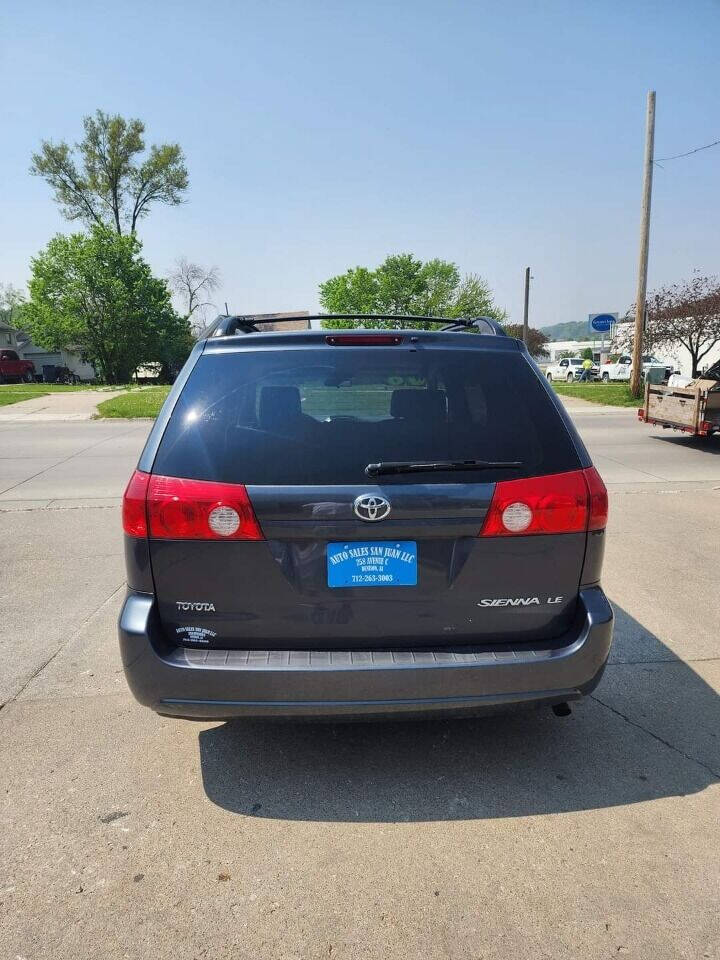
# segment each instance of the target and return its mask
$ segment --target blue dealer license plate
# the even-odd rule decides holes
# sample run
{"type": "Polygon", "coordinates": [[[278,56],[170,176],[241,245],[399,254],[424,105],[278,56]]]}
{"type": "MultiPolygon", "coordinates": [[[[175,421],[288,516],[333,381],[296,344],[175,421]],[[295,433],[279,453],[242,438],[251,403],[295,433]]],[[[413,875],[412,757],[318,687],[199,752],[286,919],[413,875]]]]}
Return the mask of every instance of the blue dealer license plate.
{"type": "Polygon", "coordinates": [[[327,568],[328,586],[332,588],[345,587],[382,586],[417,586],[417,544],[413,541],[392,541],[382,542],[373,541],[367,542],[327,543],[327,568]]]}

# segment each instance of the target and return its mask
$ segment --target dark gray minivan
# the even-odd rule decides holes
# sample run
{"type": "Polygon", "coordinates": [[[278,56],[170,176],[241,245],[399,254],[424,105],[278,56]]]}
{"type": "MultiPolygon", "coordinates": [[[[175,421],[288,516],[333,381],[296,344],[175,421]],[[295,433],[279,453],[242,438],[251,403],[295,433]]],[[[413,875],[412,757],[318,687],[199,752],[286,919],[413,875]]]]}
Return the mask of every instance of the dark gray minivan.
{"type": "Polygon", "coordinates": [[[118,623],[124,673],[137,700],[162,714],[190,718],[411,716],[434,712],[472,714],[513,704],[544,703],[566,713],[565,703],[591,691],[601,678],[611,645],[613,613],[600,585],[607,513],[607,491],[562,405],[522,345],[491,320],[451,321],[441,330],[414,329],[411,323],[429,318],[395,318],[396,329],[365,329],[359,316],[356,328],[265,333],[252,318],[222,317],[193,351],[166,400],[122,502],[129,590],[118,623]]]}

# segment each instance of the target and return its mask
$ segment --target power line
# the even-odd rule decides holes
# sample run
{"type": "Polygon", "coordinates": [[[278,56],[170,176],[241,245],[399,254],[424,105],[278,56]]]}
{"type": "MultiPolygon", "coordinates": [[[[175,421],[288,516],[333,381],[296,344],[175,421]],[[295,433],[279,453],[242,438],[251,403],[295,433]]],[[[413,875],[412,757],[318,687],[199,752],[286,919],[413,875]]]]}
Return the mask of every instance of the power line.
{"type": "Polygon", "coordinates": [[[716,141],[683,153],[676,155],[663,158],[657,158],[655,161],[656,163],[668,161],[686,157],[696,153],[710,148],[715,146],[720,145],[720,140],[716,140],[716,141]]]}

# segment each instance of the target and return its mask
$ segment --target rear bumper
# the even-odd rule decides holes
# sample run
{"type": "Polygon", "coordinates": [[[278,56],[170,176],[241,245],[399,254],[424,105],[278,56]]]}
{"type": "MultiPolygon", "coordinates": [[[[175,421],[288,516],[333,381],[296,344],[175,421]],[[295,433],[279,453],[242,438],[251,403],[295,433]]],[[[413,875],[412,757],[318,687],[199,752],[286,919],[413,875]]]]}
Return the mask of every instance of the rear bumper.
{"type": "Polygon", "coordinates": [[[598,684],[610,650],[613,626],[613,610],[599,586],[581,590],[575,624],[567,635],[547,644],[520,645],[516,648],[467,653],[447,650],[347,651],[227,651],[173,647],[163,638],[152,595],[128,593],[119,620],[120,651],[128,683],[137,701],[163,714],[198,719],[225,719],[233,717],[369,717],[439,713],[473,714],[513,704],[554,703],[580,698],[598,684]]]}

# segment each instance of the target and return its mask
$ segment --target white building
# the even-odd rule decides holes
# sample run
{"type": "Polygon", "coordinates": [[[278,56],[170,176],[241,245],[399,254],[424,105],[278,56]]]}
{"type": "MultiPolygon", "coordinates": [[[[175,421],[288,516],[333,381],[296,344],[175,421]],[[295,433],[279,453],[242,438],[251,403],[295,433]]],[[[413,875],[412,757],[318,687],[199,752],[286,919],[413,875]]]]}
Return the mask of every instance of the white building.
{"type": "MultiPolygon", "coordinates": [[[[588,347],[592,349],[595,359],[599,361],[601,352],[603,345],[603,340],[585,340],[581,341],[575,340],[553,341],[549,342],[544,345],[544,350],[548,354],[550,363],[554,363],[558,359],[561,354],[570,353],[576,356],[581,355],[583,351],[588,347]]],[[[610,342],[607,338],[604,342],[605,353],[610,351],[609,343],[610,342]]]]}

